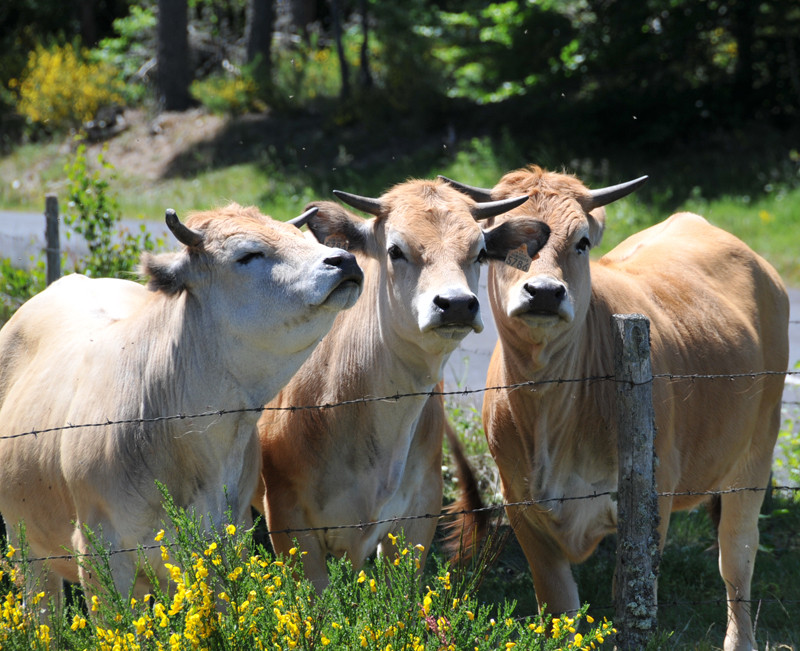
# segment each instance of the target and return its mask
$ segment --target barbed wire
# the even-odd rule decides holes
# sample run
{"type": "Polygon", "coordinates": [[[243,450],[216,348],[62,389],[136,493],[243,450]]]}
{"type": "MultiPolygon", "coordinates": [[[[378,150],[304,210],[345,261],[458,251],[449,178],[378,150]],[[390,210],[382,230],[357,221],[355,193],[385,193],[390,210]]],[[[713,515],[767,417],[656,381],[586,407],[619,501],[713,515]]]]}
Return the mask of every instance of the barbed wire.
{"type": "MultiPolygon", "coordinates": [[[[327,533],[332,531],[356,529],[363,530],[367,528],[388,524],[398,524],[404,522],[431,519],[451,519],[466,515],[493,512],[509,508],[530,507],[550,504],[617,496],[617,491],[598,491],[587,495],[553,497],[492,504],[475,509],[465,509],[451,512],[443,511],[437,514],[430,513],[404,516],[395,516],[372,521],[326,526],[265,530],[267,535],[285,535],[315,533],[327,533]]],[[[656,492],[657,498],[693,496],[713,496],[745,492],[772,492],[777,491],[800,492],[800,486],[779,485],[758,487],[735,487],[717,490],[656,492]]],[[[27,558],[26,562],[41,562],[55,560],[66,560],[89,557],[98,557],[100,553],[66,553],[61,555],[27,558]]],[[[108,555],[153,550],[175,545],[152,544],[104,551],[108,555]]],[[[12,559],[8,562],[22,563],[22,560],[12,559]]]]}
{"type": "MultiPolygon", "coordinates": [[[[75,429],[135,424],[151,424],[179,420],[206,418],[245,413],[261,413],[267,411],[286,411],[325,410],[360,404],[379,402],[396,402],[402,399],[420,397],[461,397],[493,391],[516,390],[554,384],[578,383],[604,381],[619,381],[612,375],[577,378],[531,380],[505,385],[490,386],[474,389],[465,388],[447,391],[434,390],[379,396],[368,396],[317,405],[297,405],[276,407],[267,405],[230,409],[219,409],[191,414],[181,413],[163,416],[130,418],[91,423],[73,424],[30,430],[14,434],[0,436],[0,440],[5,440],[75,429]]],[[[650,379],[638,383],[625,380],[626,385],[648,384],[657,379],[681,380],[690,379],[730,379],[755,378],[763,376],[800,376],[800,371],[790,371],[764,371],[729,374],[653,374],[650,379]]]]}

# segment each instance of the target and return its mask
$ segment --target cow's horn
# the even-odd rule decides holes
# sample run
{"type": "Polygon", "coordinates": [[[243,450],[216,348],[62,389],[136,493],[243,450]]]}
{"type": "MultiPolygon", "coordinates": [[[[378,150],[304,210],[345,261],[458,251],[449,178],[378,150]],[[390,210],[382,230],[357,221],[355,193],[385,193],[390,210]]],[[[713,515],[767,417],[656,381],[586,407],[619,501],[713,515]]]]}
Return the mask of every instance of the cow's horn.
{"type": "Polygon", "coordinates": [[[464,184],[441,175],[438,175],[438,178],[444,181],[456,189],[469,196],[476,201],[483,202],[491,201],[492,199],[490,189],[481,188],[464,184]]]}
{"type": "Polygon", "coordinates": [[[319,211],[318,207],[311,207],[299,216],[287,221],[286,223],[296,226],[299,229],[309,221],[319,211]]]}
{"type": "Polygon", "coordinates": [[[165,217],[167,226],[170,230],[180,242],[190,247],[195,247],[199,245],[203,242],[204,237],[202,233],[189,228],[181,223],[176,213],[173,209],[167,209],[165,217]]]}
{"type": "Polygon", "coordinates": [[[518,197],[488,202],[477,203],[471,210],[474,219],[479,220],[487,219],[506,212],[524,203],[529,199],[529,195],[523,195],[518,197]]]}
{"type": "Polygon", "coordinates": [[[376,216],[380,214],[383,207],[381,201],[376,199],[357,195],[333,189],[333,192],[335,196],[344,202],[355,208],[376,216]]]}
{"type": "Polygon", "coordinates": [[[590,191],[593,200],[591,206],[590,210],[604,206],[628,195],[642,185],[648,180],[649,176],[643,176],[633,180],[616,185],[590,191]]]}

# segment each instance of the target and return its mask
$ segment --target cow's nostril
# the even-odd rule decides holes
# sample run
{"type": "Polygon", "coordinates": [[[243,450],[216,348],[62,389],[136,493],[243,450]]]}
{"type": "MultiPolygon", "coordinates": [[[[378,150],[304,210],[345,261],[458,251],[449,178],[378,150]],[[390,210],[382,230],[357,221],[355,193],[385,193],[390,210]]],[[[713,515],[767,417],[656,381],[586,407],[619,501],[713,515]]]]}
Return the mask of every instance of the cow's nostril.
{"type": "Polygon", "coordinates": [[[445,311],[450,307],[450,300],[444,297],[438,295],[434,297],[433,302],[436,306],[445,311]]]}
{"type": "Polygon", "coordinates": [[[565,297],[566,293],[566,290],[564,286],[560,286],[555,290],[554,295],[557,300],[561,300],[565,297]]]}
{"type": "Polygon", "coordinates": [[[341,267],[344,260],[344,256],[340,254],[336,254],[328,257],[323,260],[325,264],[336,267],[341,267]]]}
{"type": "Polygon", "coordinates": [[[468,302],[467,307],[470,313],[476,313],[479,308],[479,302],[477,297],[472,297],[468,302]]]}

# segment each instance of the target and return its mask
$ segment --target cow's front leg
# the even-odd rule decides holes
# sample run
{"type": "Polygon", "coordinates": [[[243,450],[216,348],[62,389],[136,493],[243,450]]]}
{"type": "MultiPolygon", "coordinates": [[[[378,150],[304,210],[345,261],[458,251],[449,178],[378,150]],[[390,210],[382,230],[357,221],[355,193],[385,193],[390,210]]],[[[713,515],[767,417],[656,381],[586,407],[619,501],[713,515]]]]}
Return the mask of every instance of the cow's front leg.
{"type": "Polygon", "coordinates": [[[509,507],[507,511],[509,519],[531,569],[533,581],[540,613],[547,612],[554,615],[565,613],[573,615],[580,609],[578,589],[568,560],[558,545],[551,538],[540,531],[526,516],[525,510],[537,507],[509,507]]]}

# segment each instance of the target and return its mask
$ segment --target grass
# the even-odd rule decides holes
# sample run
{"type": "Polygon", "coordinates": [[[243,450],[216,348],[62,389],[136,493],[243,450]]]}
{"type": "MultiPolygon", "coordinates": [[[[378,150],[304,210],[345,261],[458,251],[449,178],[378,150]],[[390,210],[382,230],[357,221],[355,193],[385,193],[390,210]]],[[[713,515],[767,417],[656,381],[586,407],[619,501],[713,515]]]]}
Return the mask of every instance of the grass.
{"type": "MultiPolygon", "coordinates": [[[[266,213],[284,219],[297,215],[308,200],[330,197],[333,187],[375,197],[390,186],[409,177],[431,177],[440,173],[475,185],[492,186],[505,171],[534,161],[551,169],[570,170],[595,187],[648,173],[652,179],[636,195],[616,203],[610,211],[602,253],[629,235],[668,216],[671,212],[684,209],[701,213],[713,223],[736,234],[774,264],[789,285],[800,286],[800,258],[795,254],[800,236],[800,164],[776,142],[774,149],[735,159],[729,150],[702,150],[693,158],[679,147],[657,159],[621,148],[600,159],[576,156],[566,145],[531,143],[505,132],[451,139],[440,134],[409,134],[412,128],[399,122],[394,130],[387,130],[383,124],[356,128],[343,128],[316,116],[301,115],[292,120],[269,118],[231,118],[220,131],[190,148],[165,153],[169,159],[160,178],[150,179],[146,163],[118,168],[114,186],[124,216],[161,221],[165,208],[171,206],[182,212],[211,207],[231,200],[260,206],[266,213]]],[[[63,170],[74,149],[69,139],[58,142],[22,146],[0,159],[0,209],[41,211],[45,192],[63,192],[66,182],[63,170]]],[[[113,161],[115,145],[126,151],[141,146],[139,133],[120,144],[111,143],[108,159],[113,161]]],[[[93,145],[95,154],[102,145],[93,145]]]]}

